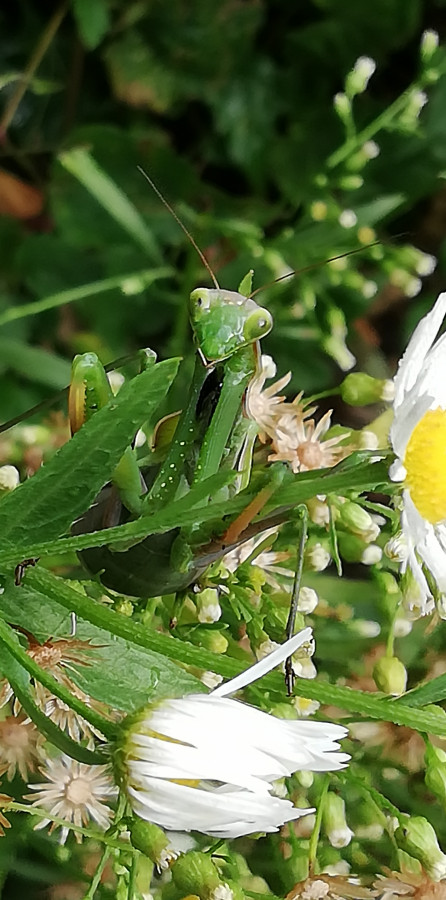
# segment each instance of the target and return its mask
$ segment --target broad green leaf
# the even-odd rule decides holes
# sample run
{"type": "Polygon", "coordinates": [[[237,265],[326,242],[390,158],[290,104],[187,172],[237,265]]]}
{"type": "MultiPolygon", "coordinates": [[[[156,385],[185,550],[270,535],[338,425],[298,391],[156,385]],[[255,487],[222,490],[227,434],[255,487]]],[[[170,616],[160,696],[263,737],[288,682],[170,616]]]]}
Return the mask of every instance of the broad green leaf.
{"type": "MultiPolygon", "coordinates": [[[[70,671],[70,678],[89,695],[115,708],[130,713],[155,699],[205,690],[203,684],[167,658],[152,650],[145,649],[78,616],[75,638],[92,642],[92,651],[85,656],[91,665],[74,664],[70,671]]],[[[38,590],[30,585],[27,578],[21,587],[17,588],[11,579],[7,579],[4,592],[0,597],[0,612],[9,622],[27,629],[41,642],[50,637],[67,637],[71,628],[69,611],[59,603],[61,594],[67,599],[68,604],[82,597],[87,609],[103,609],[114,622],[116,617],[125,619],[89,599],[81,592],[74,590],[68,582],[55,579],[49,573],[41,572],[45,590],[38,590]]],[[[145,631],[144,626],[131,623],[133,627],[145,631]]]]}
{"type": "Polygon", "coordinates": [[[109,27],[109,12],[106,0],[77,0],[73,0],[73,10],[82,40],[88,49],[93,50],[101,41],[104,37],[109,27]]]}
{"type": "Polygon", "coordinates": [[[68,441],[35,475],[0,501],[0,532],[2,546],[12,549],[20,544],[37,541],[42,534],[54,539],[68,530],[70,525],[90,504],[100,489],[110,478],[117,463],[143,421],[150,417],[165,395],[177,371],[178,360],[171,359],[150,367],[123,386],[119,393],[68,441]]]}
{"type": "Polygon", "coordinates": [[[76,177],[104,208],[151,257],[159,258],[159,252],[152,235],[145,222],[136,208],[130,200],[96,162],[87,150],[81,147],[77,147],[59,154],[59,160],[66,170],[76,177]]]}

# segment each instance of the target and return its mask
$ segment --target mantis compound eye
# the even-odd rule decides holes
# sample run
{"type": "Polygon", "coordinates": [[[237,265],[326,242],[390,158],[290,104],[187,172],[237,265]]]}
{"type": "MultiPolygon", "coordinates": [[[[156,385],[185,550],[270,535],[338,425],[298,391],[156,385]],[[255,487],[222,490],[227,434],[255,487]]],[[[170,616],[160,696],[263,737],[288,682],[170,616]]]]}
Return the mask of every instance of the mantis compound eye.
{"type": "Polygon", "coordinates": [[[248,316],[243,328],[243,334],[244,338],[248,343],[259,339],[267,335],[271,330],[273,323],[272,317],[269,311],[264,308],[260,307],[248,316]]]}
{"type": "Polygon", "coordinates": [[[192,308],[203,310],[208,310],[210,307],[211,299],[209,290],[205,288],[198,288],[191,293],[190,297],[190,301],[192,308]]]}

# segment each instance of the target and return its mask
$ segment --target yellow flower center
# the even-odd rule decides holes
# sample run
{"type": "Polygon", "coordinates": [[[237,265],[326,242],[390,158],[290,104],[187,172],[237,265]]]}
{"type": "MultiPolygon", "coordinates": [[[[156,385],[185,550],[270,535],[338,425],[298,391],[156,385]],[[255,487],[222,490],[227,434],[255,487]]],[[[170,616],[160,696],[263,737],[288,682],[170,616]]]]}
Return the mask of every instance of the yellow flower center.
{"type": "Polygon", "coordinates": [[[413,502],[421,516],[431,523],[434,524],[446,519],[446,411],[438,408],[434,410],[429,410],[418,423],[412,433],[406,449],[404,464],[407,473],[406,482],[413,502]]]}

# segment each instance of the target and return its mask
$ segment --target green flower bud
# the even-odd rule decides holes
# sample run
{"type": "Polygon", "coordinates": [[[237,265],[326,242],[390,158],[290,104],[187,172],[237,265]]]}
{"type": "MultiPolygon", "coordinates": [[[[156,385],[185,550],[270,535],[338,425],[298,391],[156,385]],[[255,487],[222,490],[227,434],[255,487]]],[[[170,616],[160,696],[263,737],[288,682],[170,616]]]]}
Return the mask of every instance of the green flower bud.
{"type": "Polygon", "coordinates": [[[117,597],[113,604],[114,610],[122,615],[130,618],[133,614],[134,608],[132,602],[127,598],[121,597],[117,597]]]}
{"type": "Polygon", "coordinates": [[[160,827],[139,818],[134,818],[129,827],[131,844],[138,850],[146,856],[156,865],[158,869],[163,869],[168,867],[171,861],[175,859],[177,855],[174,851],[169,850],[169,841],[165,833],[160,827]]]}
{"type": "Polygon", "coordinates": [[[188,638],[191,643],[216,653],[221,654],[226,652],[228,645],[228,639],[220,631],[203,627],[204,628],[199,627],[192,630],[188,638]]]}
{"type": "Polygon", "coordinates": [[[446,876],[446,856],[439,847],[435,830],[425,817],[418,816],[416,817],[407,817],[397,829],[395,833],[395,838],[400,848],[420,861],[428,874],[434,881],[439,881],[446,876]]]}
{"type": "Polygon", "coordinates": [[[375,71],[376,67],[375,61],[369,57],[361,56],[356,61],[352,70],[348,73],[345,86],[346,94],[350,98],[365,91],[369,80],[375,71]]]}
{"type": "Polygon", "coordinates": [[[324,827],[329,841],[332,846],[339,849],[348,845],[353,837],[353,833],[347,824],[345,816],[345,805],[344,801],[339,795],[329,792],[326,797],[323,809],[323,817],[324,827]]]}
{"type": "Polygon", "coordinates": [[[397,696],[405,692],[407,680],[407,672],[402,662],[396,657],[383,656],[376,663],[373,670],[373,678],[378,689],[392,695],[397,696]]]}
{"type": "Polygon", "coordinates": [[[360,562],[367,545],[366,542],[357,535],[343,532],[338,532],[338,544],[340,553],[343,559],[347,562],[360,562]]]}
{"type": "Polygon", "coordinates": [[[202,900],[208,900],[214,890],[221,885],[221,880],[220,875],[210,856],[199,851],[190,851],[179,857],[171,867],[172,878],[175,885],[183,894],[196,894],[202,900]]]}
{"type": "Polygon", "coordinates": [[[339,506],[339,522],[350,530],[360,535],[369,532],[373,527],[374,523],[369,513],[358,504],[351,501],[347,500],[339,506]]]}
{"type": "Polygon", "coordinates": [[[439,36],[437,32],[431,29],[423,31],[420,48],[420,54],[422,62],[426,65],[430,62],[439,44],[439,36]]]}
{"type": "Polygon", "coordinates": [[[393,390],[393,382],[387,379],[377,379],[365,373],[359,372],[355,372],[347,375],[341,384],[340,391],[342,399],[348,404],[352,406],[361,406],[384,401],[388,402],[392,400],[393,390]]]}
{"type": "Polygon", "coordinates": [[[199,622],[208,624],[216,622],[220,619],[222,611],[219,602],[219,593],[217,589],[213,588],[207,588],[196,595],[197,615],[199,622]]]}
{"type": "Polygon", "coordinates": [[[351,114],[351,104],[349,99],[345,93],[339,92],[333,97],[334,108],[341,121],[345,122],[350,120],[351,114]]]}
{"type": "Polygon", "coordinates": [[[361,175],[352,174],[351,175],[345,176],[339,180],[339,187],[344,190],[356,190],[362,187],[364,180],[361,175]]]}

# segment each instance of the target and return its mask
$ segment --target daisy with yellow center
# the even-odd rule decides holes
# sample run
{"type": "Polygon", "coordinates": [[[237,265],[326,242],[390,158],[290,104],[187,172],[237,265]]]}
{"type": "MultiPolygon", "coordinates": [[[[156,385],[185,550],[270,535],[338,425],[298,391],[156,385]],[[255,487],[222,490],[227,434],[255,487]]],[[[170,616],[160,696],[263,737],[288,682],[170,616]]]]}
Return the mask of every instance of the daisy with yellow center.
{"type": "Polygon", "coordinates": [[[426,574],[427,569],[436,583],[440,595],[446,597],[446,334],[436,339],[446,313],[446,293],[441,293],[432,310],[419,323],[400,362],[395,379],[394,419],[390,430],[390,439],[397,458],[390,468],[390,478],[403,482],[401,525],[408,553],[402,564],[403,572],[408,566],[415,577],[420,594],[420,611],[424,615],[431,607],[432,593],[426,574]]]}

